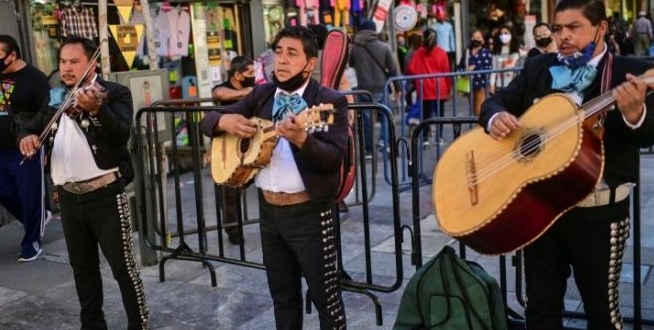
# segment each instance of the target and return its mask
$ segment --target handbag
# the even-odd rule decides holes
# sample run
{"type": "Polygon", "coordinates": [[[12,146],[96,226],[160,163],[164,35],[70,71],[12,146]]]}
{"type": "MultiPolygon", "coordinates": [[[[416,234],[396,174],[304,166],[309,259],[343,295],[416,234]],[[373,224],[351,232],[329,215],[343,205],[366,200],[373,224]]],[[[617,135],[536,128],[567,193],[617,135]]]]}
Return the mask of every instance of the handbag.
{"type": "MultiPolygon", "coordinates": [[[[457,76],[455,79],[455,89],[457,93],[465,94],[469,94],[471,92],[470,77],[469,75],[460,75],[462,76],[457,76]]],[[[464,68],[467,67],[468,57],[468,53],[467,49],[461,61],[461,64],[462,62],[464,68]]]]}
{"type": "Polygon", "coordinates": [[[467,76],[457,76],[455,82],[455,88],[458,93],[467,94],[471,92],[470,80],[470,76],[466,75],[467,76]]]}

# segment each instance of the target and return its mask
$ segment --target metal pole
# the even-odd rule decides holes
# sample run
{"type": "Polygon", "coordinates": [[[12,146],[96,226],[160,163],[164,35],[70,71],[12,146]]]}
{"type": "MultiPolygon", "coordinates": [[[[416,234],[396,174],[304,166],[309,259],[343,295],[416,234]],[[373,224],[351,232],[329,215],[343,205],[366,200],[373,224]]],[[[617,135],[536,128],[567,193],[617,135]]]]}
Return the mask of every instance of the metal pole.
{"type": "MultiPolygon", "coordinates": [[[[107,0],[98,0],[98,12],[99,34],[99,40],[109,40],[108,32],[107,9],[107,0]]],[[[101,56],[101,67],[102,75],[103,79],[108,80],[111,72],[110,63],[108,42],[100,42],[101,56]]]]}
{"type": "MultiPolygon", "coordinates": [[[[144,237],[149,237],[156,240],[154,225],[157,218],[155,209],[152,204],[146,201],[153,200],[152,195],[157,193],[152,189],[153,183],[147,180],[148,176],[142,170],[142,164],[134,163],[135,175],[133,187],[135,194],[135,203],[137,210],[142,210],[142,204],[145,203],[146,212],[144,214],[139,212],[133,212],[136,216],[136,221],[139,233],[139,250],[141,257],[141,265],[146,266],[154,265],[158,263],[158,256],[156,250],[148,248],[145,243],[144,237]],[[143,195],[138,192],[145,188],[145,200],[139,200],[143,195]],[[141,184],[143,176],[145,185],[141,184]],[[144,226],[144,222],[151,225],[144,226]],[[145,220],[141,219],[145,216],[145,220]]],[[[145,29],[145,38],[147,45],[150,70],[159,70],[155,47],[152,19],[148,0],[140,0],[141,7],[145,29]]],[[[132,143],[131,155],[136,155],[136,148],[141,148],[145,150],[144,146],[135,144],[136,139],[133,134],[131,141],[132,143]]],[[[135,122],[134,134],[141,134],[139,130],[141,123],[135,122]]],[[[164,183],[167,178],[165,171],[162,171],[161,176],[164,183]]],[[[158,146],[163,150],[163,145],[158,146]]],[[[167,192],[164,188],[163,193],[167,192]]],[[[165,162],[165,158],[161,160],[165,162]]],[[[156,130],[157,128],[151,128],[156,130]]],[[[149,170],[154,171],[154,169],[149,170]]]]}
{"type": "Polygon", "coordinates": [[[155,70],[159,69],[158,64],[155,48],[154,36],[152,20],[150,13],[149,4],[148,0],[141,0],[140,2],[142,10],[145,27],[146,40],[147,44],[148,52],[149,64],[150,70],[155,70]]]}

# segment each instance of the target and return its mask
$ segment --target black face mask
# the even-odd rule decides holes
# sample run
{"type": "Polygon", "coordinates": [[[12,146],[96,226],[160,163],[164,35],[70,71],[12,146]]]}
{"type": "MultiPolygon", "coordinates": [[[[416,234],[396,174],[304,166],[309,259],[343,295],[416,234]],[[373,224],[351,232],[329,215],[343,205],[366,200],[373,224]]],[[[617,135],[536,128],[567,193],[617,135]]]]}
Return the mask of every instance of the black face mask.
{"type": "Polygon", "coordinates": [[[482,41],[480,40],[471,40],[470,43],[470,47],[472,48],[476,48],[482,46],[482,41]]]}
{"type": "Polygon", "coordinates": [[[546,37],[548,38],[543,38],[535,40],[536,45],[539,47],[544,48],[548,46],[552,41],[552,38],[550,37],[546,37]]]}
{"type": "Polygon", "coordinates": [[[254,76],[252,77],[244,77],[244,79],[245,80],[241,81],[241,86],[245,88],[249,87],[253,87],[255,84],[255,78],[254,76]]]}
{"type": "Polygon", "coordinates": [[[12,63],[8,64],[5,64],[5,60],[7,59],[7,56],[3,57],[5,58],[0,58],[0,72],[2,72],[12,63]]]}
{"type": "Polygon", "coordinates": [[[308,62],[303,69],[299,73],[294,76],[283,82],[278,79],[273,71],[272,79],[275,86],[285,91],[290,92],[294,91],[300,88],[306,81],[308,77],[304,77],[304,71],[308,65],[308,62]]]}

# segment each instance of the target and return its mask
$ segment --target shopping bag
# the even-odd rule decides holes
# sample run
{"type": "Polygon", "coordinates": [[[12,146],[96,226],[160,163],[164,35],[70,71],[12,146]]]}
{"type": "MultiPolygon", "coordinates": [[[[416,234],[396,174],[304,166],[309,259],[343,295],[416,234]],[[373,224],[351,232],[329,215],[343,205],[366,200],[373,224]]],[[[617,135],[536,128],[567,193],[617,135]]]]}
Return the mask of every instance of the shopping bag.
{"type": "Polygon", "coordinates": [[[471,89],[470,88],[470,77],[468,76],[457,76],[455,80],[455,87],[457,92],[459,93],[466,94],[470,93],[471,89]]]}

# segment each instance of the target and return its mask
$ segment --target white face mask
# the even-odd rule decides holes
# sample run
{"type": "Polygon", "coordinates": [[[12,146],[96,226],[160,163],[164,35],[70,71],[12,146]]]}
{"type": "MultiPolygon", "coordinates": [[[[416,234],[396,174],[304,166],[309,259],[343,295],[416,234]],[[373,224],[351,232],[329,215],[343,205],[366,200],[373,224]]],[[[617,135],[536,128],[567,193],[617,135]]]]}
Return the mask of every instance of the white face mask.
{"type": "Polygon", "coordinates": [[[511,35],[509,34],[500,34],[500,36],[499,37],[501,42],[505,44],[510,42],[511,40],[511,35]]]}

